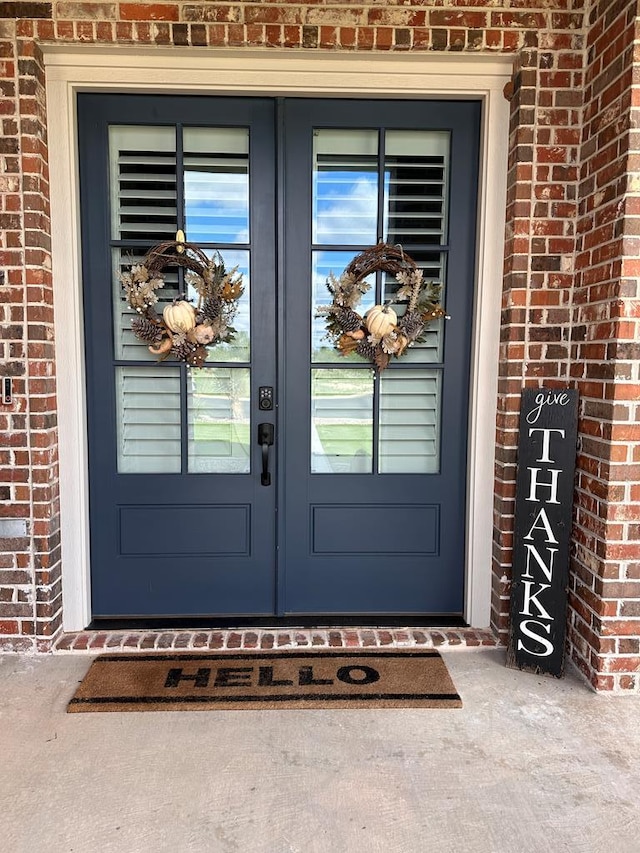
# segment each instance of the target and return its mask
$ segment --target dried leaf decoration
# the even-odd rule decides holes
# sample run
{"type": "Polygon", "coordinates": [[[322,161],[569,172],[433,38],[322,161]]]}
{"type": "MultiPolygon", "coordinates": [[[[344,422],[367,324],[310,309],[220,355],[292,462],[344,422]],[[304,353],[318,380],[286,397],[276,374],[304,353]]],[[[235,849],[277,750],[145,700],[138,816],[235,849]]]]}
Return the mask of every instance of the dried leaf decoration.
{"type": "Polygon", "coordinates": [[[339,353],[346,356],[353,351],[370,362],[378,374],[389,365],[391,358],[400,358],[409,347],[424,340],[424,331],[433,320],[447,316],[439,301],[441,288],[437,283],[424,281],[422,270],[418,269],[416,262],[399,247],[381,242],[353,258],[339,278],[330,273],[325,284],[332,298],[331,304],[317,307],[316,316],[324,318],[326,326],[326,336],[339,353]],[[371,285],[364,279],[378,271],[393,274],[400,285],[396,295],[396,303],[407,303],[405,311],[399,318],[388,306],[377,306],[377,312],[388,311],[391,320],[378,330],[372,322],[371,326],[378,334],[371,334],[367,324],[367,318],[355,310],[371,285]]]}
{"type": "MultiPolygon", "coordinates": [[[[132,329],[136,337],[148,345],[148,350],[162,361],[171,356],[192,366],[200,367],[206,360],[208,347],[233,340],[234,334],[233,324],[238,302],[244,291],[242,276],[236,267],[227,272],[222,256],[216,251],[210,259],[198,246],[180,240],[161,243],[151,248],[141,263],[131,265],[129,269],[119,274],[127,303],[138,314],[132,321],[132,329]],[[187,329],[171,329],[155,308],[158,303],[158,292],[165,286],[163,271],[169,267],[182,267],[186,269],[185,281],[198,293],[198,303],[195,309],[195,326],[187,329]]],[[[174,304],[184,304],[179,298],[174,304]]]]}
{"type": "Polygon", "coordinates": [[[229,278],[225,283],[222,289],[221,294],[222,299],[226,301],[235,301],[242,295],[243,289],[241,282],[235,281],[231,281],[229,278]]]}

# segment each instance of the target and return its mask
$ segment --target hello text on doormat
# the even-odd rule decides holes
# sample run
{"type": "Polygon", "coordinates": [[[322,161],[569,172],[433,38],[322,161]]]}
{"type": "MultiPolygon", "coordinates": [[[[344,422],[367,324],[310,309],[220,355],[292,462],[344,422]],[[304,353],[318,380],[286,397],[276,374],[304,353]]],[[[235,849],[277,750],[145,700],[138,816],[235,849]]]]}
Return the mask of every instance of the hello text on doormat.
{"type": "Polygon", "coordinates": [[[367,707],[458,708],[462,704],[442,658],[436,650],[416,651],[399,651],[307,652],[168,654],[103,655],[95,660],[68,706],[68,712],[124,711],[199,710],[252,708],[362,708],[367,707]]]}

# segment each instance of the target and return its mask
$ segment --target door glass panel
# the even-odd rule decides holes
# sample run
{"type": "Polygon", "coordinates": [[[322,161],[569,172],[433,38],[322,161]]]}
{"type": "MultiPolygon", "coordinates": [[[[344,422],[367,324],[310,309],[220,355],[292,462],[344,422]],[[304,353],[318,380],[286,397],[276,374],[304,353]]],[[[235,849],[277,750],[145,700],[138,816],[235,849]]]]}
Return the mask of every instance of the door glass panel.
{"type": "MultiPolygon", "coordinates": [[[[443,334],[445,321],[442,317],[431,322],[422,336],[426,339],[422,342],[416,342],[406,350],[402,357],[402,363],[440,363],[443,359],[442,349],[444,341],[443,334]]],[[[440,295],[441,303],[445,306],[446,252],[430,252],[422,250],[415,250],[410,254],[423,272],[424,281],[438,284],[441,288],[440,295]]],[[[385,274],[383,278],[383,301],[394,301],[400,285],[393,276],[385,274]]],[[[399,317],[403,315],[406,310],[406,303],[401,302],[394,305],[394,309],[399,317]]]]}
{"type": "MultiPolygon", "coordinates": [[[[236,311],[232,326],[235,331],[233,340],[227,343],[218,343],[208,348],[206,362],[210,363],[231,362],[250,362],[250,284],[249,251],[226,249],[222,254],[227,273],[231,273],[237,267],[235,275],[242,275],[243,294],[235,303],[236,311]]],[[[187,296],[198,307],[198,295],[195,289],[189,285],[187,296]]],[[[212,252],[207,249],[206,254],[211,256],[212,252]]]]}
{"type": "Polygon", "coordinates": [[[247,128],[198,128],[190,127],[183,130],[184,159],[184,196],[185,230],[188,240],[195,242],[229,244],[245,244],[249,242],[249,133],[247,128]]]}
{"type": "Polygon", "coordinates": [[[437,473],[439,469],[439,434],[441,387],[441,370],[388,370],[380,376],[379,473],[437,473]]]}
{"type": "MultiPolygon", "coordinates": [[[[351,361],[362,362],[362,358],[354,353],[344,357],[338,353],[326,336],[326,321],[324,317],[317,317],[316,312],[318,307],[331,304],[332,298],[326,284],[330,273],[338,279],[345,268],[353,258],[353,252],[329,251],[314,251],[312,257],[312,361],[317,362],[351,361]]],[[[375,274],[365,280],[371,284],[370,289],[363,297],[356,310],[362,315],[375,304],[375,274]]]]}
{"type": "Polygon", "coordinates": [[[148,239],[150,244],[175,238],[177,213],[176,202],[176,154],[175,131],[173,127],[129,126],[113,126],[109,128],[110,183],[111,203],[111,237],[116,240],[148,239]]]}
{"type": "Polygon", "coordinates": [[[188,469],[190,473],[250,473],[250,371],[245,368],[205,368],[189,370],[187,381],[187,401],[189,444],[189,454],[188,469]]]}
{"type": "MultiPolygon", "coordinates": [[[[385,215],[384,230],[385,240],[393,244],[401,244],[423,270],[424,280],[436,283],[442,287],[441,300],[444,305],[444,294],[446,252],[428,251],[428,246],[444,246],[448,239],[448,201],[450,133],[445,131],[388,130],[385,135],[385,215]]],[[[443,333],[444,321],[440,319],[430,324],[423,343],[417,343],[402,356],[405,363],[438,363],[442,361],[443,333]]],[[[385,300],[394,299],[398,289],[398,282],[392,276],[383,276],[383,296],[385,300]]],[[[397,305],[397,314],[402,315],[405,306],[397,305]]]]}
{"type": "Polygon", "coordinates": [[[311,472],[319,474],[326,473],[371,473],[373,452],[373,375],[367,370],[337,368],[312,370],[311,472]]]}
{"type": "Polygon", "coordinates": [[[117,461],[119,473],[179,473],[181,469],[180,384],[180,369],[176,368],[154,366],[153,368],[135,367],[116,367],[117,431],[117,461]]]}
{"type": "MultiPolygon", "coordinates": [[[[403,246],[422,270],[425,280],[441,286],[441,301],[444,305],[448,233],[449,131],[396,130],[314,130],[313,219],[313,238],[316,245],[364,247],[380,240],[403,246]],[[384,184],[378,186],[378,162],[383,161],[384,184]],[[378,232],[378,211],[383,210],[382,231],[378,232]],[[384,140],[384,151],[378,152],[379,140],[384,140]]],[[[353,440],[361,449],[357,470],[374,472],[373,456],[367,443],[373,435],[373,422],[377,421],[377,473],[436,473],[439,469],[440,370],[414,370],[411,365],[441,364],[443,357],[444,320],[431,322],[421,343],[415,343],[392,370],[381,375],[379,395],[369,403],[368,391],[351,395],[342,389],[341,373],[313,369],[314,423],[312,430],[312,470],[350,473],[354,468],[350,461],[355,453],[350,444],[353,440]],[[337,407],[357,408],[341,419],[337,407]],[[367,414],[360,407],[366,398],[367,414]]],[[[312,303],[315,315],[318,307],[332,303],[325,283],[330,273],[338,278],[355,253],[336,249],[312,252],[312,303]]],[[[357,353],[343,358],[326,338],[325,317],[312,320],[312,362],[365,362],[357,353]]],[[[361,316],[376,302],[395,301],[400,285],[392,274],[380,274],[357,308],[361,316]]],[[[400,317],[406,309],[405,303],[395,303],[394,308],[400,317]]],[[[351,370],[361,383],[372,381],[351,370]]]]}
{"type": "Polygon", "coordinates": [[[320,245],[337,244],[368,244],[376,242],[378,211],[378,131],[351,129],[345,130],[323,129],[314,131],[313,148],[313,242],[320,245]]]}
{"type": "MultiPolygon", "coordinates": [[[[131,324],[133,319],[138,316],[134,310],[129,307],[118,274],[129,270],[132,265],[142,262],[146,249],[128,249],[114,248],[112,253],[114,322],[114,335],[115,357],[120,360],[157,361],[157,357],[148,351],[148,345],[134,336],[131,324]]],[[[159,302],[155,305],[156,314],[161,315],[164,307],[170,304],[179,295],[178,272],[176,268],[168,268],[163,272],[164,286],[155,292],[159,302]]]]}
{"type": "Polygon", "coordinates": [[[429,244],[442,245],[447,242],[447,194],[450,133],[443,131],[388,130],[385,135],[385,240],[392,244],[400,243],[404,246],[429,244]]]}
{"type": "MultiPolygon", "coordinates": [[[[158,358],[149,352],[147,344],[136,338],[130,325],[137,315],[127,305],[118,274],[143,260],[147,247],[161,241],[175,239],[178,220],[176,197],[176,169],[183,168],[185,227],[188,241],[220,244],[227,272],[236,268],[243,278],[243,293],[233,319],[234,341],[208,348],[207,363],[250,361],[250,312],[249,251],[230,248],[229,244],[246,244],[249,239],[248,166],[248,130],[244,128],[186,128],[183,132],[183,162],[176,153],[175,128],[112,126],[110,130],[112,239],[129,243],[129,248],[112,248],[114,324],[114,349],[116,360],[155,362],[158,358]],[[143,239],[145,248],[134,245],[143,239]]],[[[170,359],[164,365],[151,368],[116,367],[118,419],[118,469],[120,473],[178,473],[183,469],[181,439],[188,440],[187,466],[188,473],[240,473],[249,472],[249,369],[215,369],[185,370],[170,359]],[[186,408],[187,435],[182,434],[181,419],[186,408]]],[[[199,297],[178,267],[167,267],[162,273],[164,285],[158,292],[157,314],[182,293],[196,305],[199,297]]]]}

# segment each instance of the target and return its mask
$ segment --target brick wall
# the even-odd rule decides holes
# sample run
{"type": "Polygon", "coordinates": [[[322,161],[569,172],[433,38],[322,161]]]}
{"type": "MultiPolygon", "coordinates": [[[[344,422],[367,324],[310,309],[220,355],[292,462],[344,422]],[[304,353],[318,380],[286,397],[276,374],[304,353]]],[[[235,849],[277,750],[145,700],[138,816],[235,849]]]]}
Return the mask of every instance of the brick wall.
{"type": "Polygon", "coordinates": [[[640,249],[639,156],[637,76],[634,72],[634,41],[639,37],[637,3],[600,0],[590,11],[586,64],[584,125],[582,136],[577,249],[573,312],[571,376],[581,393],[581,432],[574,553],[571,592],[572,657],[598,689],[638,690],[640,664],[640,427],[638,422],[640,391],[639,298],[640,249]]]}
{"type": "Polygon", "coordinates": [[[362,2],[193,2],[117,3],[85,2],[0,2],[0,232],[2,370],[15,376],[15,402],[0,408],[0,526],[0,617],[4,644],[44,648],[60,624],[60,562],[58,530],[55,383],[50,266],[48,248],[47,160],[43,79],[38,46],[41,42],[134,43],[186,46],[267,46],[303,50],[492,52],[512,55],[516,69],[511,104],[509,179],[498,409],[492,625],[505,638],[507,627],[519,397],[522,384],[576,384],[581,393],[581,435],[571,587],[570,654],[593,684],[602,689],[638,690],[640,557],[638,513],[640,470],[635,404],[639,382],[635,319],[638,191],[633,77],[637,0],[394,0],[362,2]]]}
{"type": "Polygon", "coordinates": [[[1,93],[0,109],[3,135],[0,145],[0,228],[2,232],[0,298],[2,374],[13,377],[13,403],[0,409],[0,632],[12,640],[0,639],[0,646],[22,649],[45,648],[61,624],[59,517],[57,498],[57,453],[53,309],[49,231],[49,198],[46,129],[45,78],[40,48],[33,39],[34,24],[30,21],[0,21],[1,93]]]}

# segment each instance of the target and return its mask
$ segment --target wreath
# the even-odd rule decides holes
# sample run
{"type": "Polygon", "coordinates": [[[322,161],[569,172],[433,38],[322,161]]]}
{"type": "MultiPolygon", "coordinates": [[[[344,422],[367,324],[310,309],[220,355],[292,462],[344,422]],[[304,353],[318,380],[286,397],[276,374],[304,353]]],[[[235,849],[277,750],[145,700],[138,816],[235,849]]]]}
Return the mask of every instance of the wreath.
{"type": "Polygon", "coordinates": [[[387,367],[392,357],[400,358],[409,346],[425,341],[424,332],[431,321],[446,315],[439,301],[441,286],[432,282],[424,282],[422,270],[418,269],[416,262],[399,247],[381,243],[365,250],[351,261],[338,279],[331,272],[325,283],[332,297],[331,304],[317,308],[316,316],[325,318],[327,332],[326,336],[343,356],[355,352],[370,361],[378,374],[387,367]],[[397,292],[395,303],[391,300],[383,305],[375,305],[362,316],[355,310],[362,297],[371,287],[365,279],[377,270],[393,274],[401,286],[397,292]],[[405,312],[399,317],[392,305],[400,302],[407,302],[405,312]]]}
{"type": "Polygon", "coordinates": [[[132,330],[138,339],[148,344],[148,350],[162,361],[171,356],[192,366],[201,366],[206,360],[208,347],[233,340],[235,333],[233,322],[237,308],[237,302],[243,292],[242,275],[237,272],[237,266],[227,272],[221,254],[216,251],[211,258],[195,245],[179,240],[161,243],[151,248],[140,263],[134,264],[126,271],[119,274],[127,303],[139,315],[132,319],[132,330]],[[184,297],[180,297],[164,307],[161,315],[157,313],[158,293],[165,285],[163,271],[171,265],[186,268],[186,281],[198,294],[197,307],[184,297]]]}

